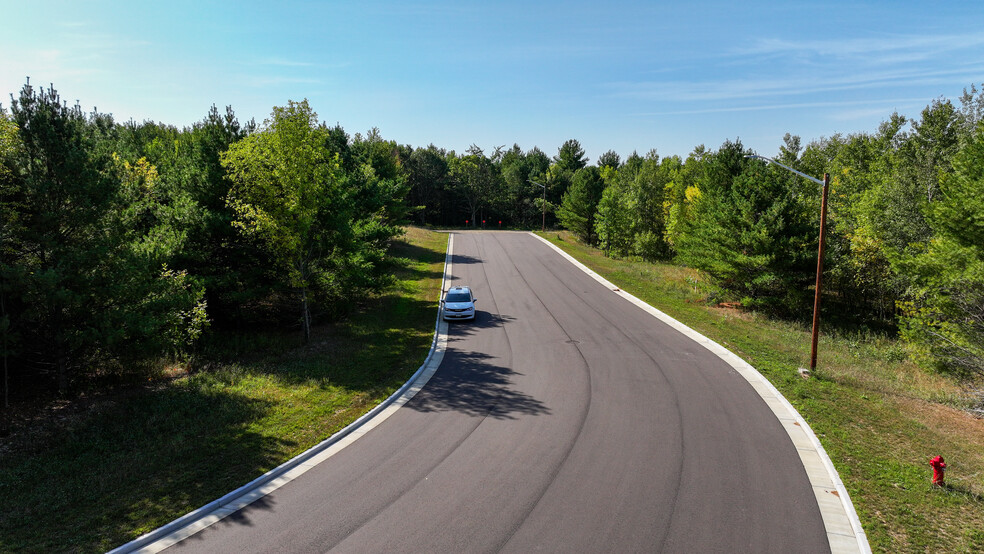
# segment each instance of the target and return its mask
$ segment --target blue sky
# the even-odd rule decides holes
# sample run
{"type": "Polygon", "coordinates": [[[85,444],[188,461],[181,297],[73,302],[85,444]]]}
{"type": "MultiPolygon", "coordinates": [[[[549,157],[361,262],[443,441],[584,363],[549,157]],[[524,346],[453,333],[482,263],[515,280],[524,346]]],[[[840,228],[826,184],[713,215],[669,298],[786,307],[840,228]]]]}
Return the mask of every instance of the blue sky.
{"type": "Polygon", "coordinates": [[[486,1],[314,2],[106,1],[0,0],[0,102],[9,109],[9,94],[18,92],[28,75],[35,86],[53,84],[66,100],[113,114],[118,120],[154,120],[184,127],[202,119],[211,105],[232,105],[240,119],[265,120],[273,106],[307,98],[323,122],[340,123],[351,135],[378,126],[384,138],[415,146],[435,145],[461,151],[473,143],[488,150],[500,145],[537,146],[551,156],[569,137],[579,140],[592,161],[611,148],[624,157],[633,151],[686,156],[699,143],[713,149],[734,138],[765,155],[775,155],[787,131],[807,141],[836,133],[871,132],[894,111],[914,118],[935,97],[958,98],[964,88],[984,83],[984,2],[796,2],[629,2],[502,2],[486,1]]]}

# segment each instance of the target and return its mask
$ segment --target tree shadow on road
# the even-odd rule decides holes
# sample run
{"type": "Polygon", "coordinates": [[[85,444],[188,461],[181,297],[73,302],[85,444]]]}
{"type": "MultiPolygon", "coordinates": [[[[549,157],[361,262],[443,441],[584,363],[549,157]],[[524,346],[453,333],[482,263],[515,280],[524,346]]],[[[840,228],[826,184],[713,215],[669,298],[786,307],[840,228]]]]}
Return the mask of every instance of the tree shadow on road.
{"type": "Polygon", "coordinates": [[[457,254],[452,254],[451,264],[474,264],[483,263],[482,259],[467,255],[457,254]]]}
{"type": "Polygon", "coordinates": [[[474,322],[456,324],[451,332],[448,349],[439,371],[406,407],[423,412],[457,411],[474,416],[501,419],[515,419],[520,416],[548,415],[550,411],[541,401],[518,390],[513,382],[513,376],[518,375],[513,369],[494,363],[495,357],[485,353],[456,349],[454,343],[460,341],[462,336],[478,332],[483,329],[499,326],[513,318],[479,311],[474,322]]]}

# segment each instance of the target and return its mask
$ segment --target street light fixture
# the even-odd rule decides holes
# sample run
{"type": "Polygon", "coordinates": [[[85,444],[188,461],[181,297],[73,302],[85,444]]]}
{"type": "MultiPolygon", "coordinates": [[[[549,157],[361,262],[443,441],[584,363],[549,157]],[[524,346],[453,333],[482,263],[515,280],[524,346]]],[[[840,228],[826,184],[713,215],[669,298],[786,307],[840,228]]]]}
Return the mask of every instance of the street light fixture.
{"type": "Polygon", "coordinates": [[[812,326],[810,372],[815,370],[817,359],[817,352],[821,290],[821,278],[823,267],[823,259],[825,243],[825,227],[829,181],[829,174],[824,172],[823,181],[812,177],[767,157],[753,154],[745,157],[759,159],[779,166],[795,174],[821,185],[822,193],[819,244],[815,291],[815,296],[812,326]]]}
{"type": "Polygon", "coordinates": [[[542,210],[542,227],[541,232],[545,232],[545,205],[546,207],[545,198],[546,186],[542,184],[528,179],[528,182],[539,186],[543,189],[542,210]]]}

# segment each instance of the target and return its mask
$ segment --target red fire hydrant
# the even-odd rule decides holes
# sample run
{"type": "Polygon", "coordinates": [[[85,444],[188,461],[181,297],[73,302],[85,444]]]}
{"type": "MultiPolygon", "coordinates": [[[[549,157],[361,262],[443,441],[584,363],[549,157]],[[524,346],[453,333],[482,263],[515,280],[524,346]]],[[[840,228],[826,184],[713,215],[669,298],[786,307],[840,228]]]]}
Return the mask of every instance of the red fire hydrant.
{"type": "Polygon", "coordinates": [[[938,455],[930,460],[929,464],[933,469],[933,473],[932,484],[938,486],[945,486],[944,477],[946,465],[943,457],[938,455]]]}

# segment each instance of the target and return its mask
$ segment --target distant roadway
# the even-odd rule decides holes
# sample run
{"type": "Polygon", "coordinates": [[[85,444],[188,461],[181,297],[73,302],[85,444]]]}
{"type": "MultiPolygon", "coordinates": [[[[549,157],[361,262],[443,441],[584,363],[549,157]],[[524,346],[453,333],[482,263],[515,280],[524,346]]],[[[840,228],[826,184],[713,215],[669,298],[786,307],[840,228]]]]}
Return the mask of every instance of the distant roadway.
{"type": "Polygon", "coordinates": [[[822,552],[830,550],[818,504],[797,451],[778,420],[751,386],[721,359],[612,292],[525,232],[456,232],[449,284],[470,284],[478,300],[476,322],[450,324],[448,349],[439,370],[421,392],[386,421],[334,456],[265,497],[171,548],[167,552],[639,552],[822,552]]]}

